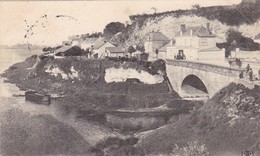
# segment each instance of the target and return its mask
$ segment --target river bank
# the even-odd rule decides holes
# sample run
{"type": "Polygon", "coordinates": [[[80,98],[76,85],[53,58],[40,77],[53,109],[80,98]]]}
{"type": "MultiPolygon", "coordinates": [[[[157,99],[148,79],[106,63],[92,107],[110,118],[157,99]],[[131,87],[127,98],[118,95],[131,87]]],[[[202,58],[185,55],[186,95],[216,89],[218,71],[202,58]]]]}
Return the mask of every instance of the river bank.
{"type": "MultiPolygon", "coordinates": [[[[65,108],[58,104],[53,102],[51,106],[38,105],[25,100],[24,97],[14,96],[12,95],[24,95],[25,86],[18,88],[16,84],[5,83],[8,79],[0,77],[0,104],[1,108],[0,123],[0,154],[3,155],[91,155],[98,155],[103,153],[94,147],[96,143],[107,137],[117,136],[117,134],[101,126],[84,120],[76,119],[75,114],[68,114],[65,108]],[[23,88],[23,90],[19,89],[23,88]]],[[[12,51],[9,53],[14,60],[1,60],[0,63],[2,65],[1,72],[2,72],[17,61],[21,61],[31,54],[29,51],[28,53],[21,51],[15,52],[12,51]]],[[[9,55],[4,54],[2,58],[9,55]]],[[[28,68],[24,68],[25,72],[28,68]]]]}
{"type": "Polygon", "coordinates": [[[155,129],[166,124],[175,122],[179,119],[179,115],[183,113],[187,113],[196,106],[201,106],[201,103],[195,104],[181,99],[175,91],[169,91],[168,84],[164,82],[156,84],[146,84],[135,81],[108,83],[105,82],[105,72],[106,68],[115,67],[120,69],[137,68],[141,70],[146,67],[133,63],[90,60],[83,60],[71,58],[60,60],[42,60],[35,66],[37,60],[37,56],[31,56],[24,61],[11,66],[1,75],[6,78],[5,82],[14,84],[22,90],[35,90],[41,93],[51,94],[53,98],[50,107],[51,115],[58,121],[73,128],[91,147],[98,151],[103,151],[107,148],[112,148],[112,155],[118,152],[124,153],[130,150],[137,150],[136,155],[142,155],[142,148],[133,146],[138,142],[126,141],[133,136],[139,136],[138,133],[148,130],[155,129]],[[166,113],[166,119],[164,112],[148,112],[149,116],[145,115],[148,113],[143,111],[151,110],[161,106],[165,106],[170,109],[175,110],[175,113],[166,113]],[[125,113],[115,113],[119,110],[130,110],[135,112],[129,116],[135,120],[126,118],[125,113]],[[132,125],[122,126],[118,127],[118,123],[124,123],[124,119],[129,120],[132,125]],[[116,150],[109,146],[114,145],[118,142],[126,142],[117,146],[116,150]],[[109,112],[115,112],[112,118],[106,115],[109,112]],[[59,74],[46,72],[55,69],[59,74]],[[129,132],[130,126],[135,126],[136,128],[129,132]],[[146,121],[149,121],[151,124],[147,126],[146,121]],[[112,139],[112,143],[108,142],[112,139]]]}
{"type": "MultiPolygon", "coordinates": [[[[154,84],[146,84],[133,81],[110,83],[106,83],[105,80],[106,69],[113,67],[128,69],[138,68],[142,71],[145,67],[133,62],[118,62],[102,60],[84,60],[72,58],[69,58],[61,60],[46,60],[40,61],[35,68],[31,68],[35,65],[37,59],[36,56],[31,56],[23,62],[12,65],[2,76],[8,78],[7,82],[15,84],[22,90],[35,90],[41,93],[46,93],[51,94],[52,97],[57,97],[52,100],[66,107],[69,110],[74,110],[80,112],[80,117],[84,117],[84,115],[92,116],[115,110],[125,108],[135,109],[140,108],[147,108],[158,107],[162,105],[172,105],[174,102],[177,106],[179,104],[173,101],[180,98],[176,92],[170,91],[166,82],[154,84]],[[45,72],[50,68],[59,72],[58,74],[45,72]]],[[[101,115],[98,122],[105,122],[101,115]]]]}
{"type": "Polygon", "coordinates": [[[44,106],[34,104],[24,100],[24,97],[13,97],[12,94],[23,94],[23,91],[21,91],[14,85],[3,83],[3,79],[0,79],[0,98],[1,102],[0,129],[0,149],[1,155],[58,155],[62,154],[80,155],[84,154],[89,155],[95,155],[90,152],[92,146],[76,131],[71,126],[60,121],[54,117],[54,113],[51,108],[44,106]]]}
{"type": "MultiPolygon", "coordinates": [[[[35,104],[24,100],[24,97],[13,97],[12,94],[24,94],[24,91],[20,91],[14,84],[4,83],[4,79],[0,79],[0,88],[1,94],[0,98],[1,102],[0,129],[0,153],[4,155],[90,155],[103,155],[103,147],[112,146],[115,142],[106,143],[108,139],[115,139],[120,142],[132,137],[129,135],[123,135],[108,128],[103,125],[91,122],[82,118],[77,117],[77,113],[73,109],[68,109],[59,104],[54,102],[49,106],[35,104]]],[[[132,150],[134,147],[127,142],[120,146],[130,146],[132,150]]]]}

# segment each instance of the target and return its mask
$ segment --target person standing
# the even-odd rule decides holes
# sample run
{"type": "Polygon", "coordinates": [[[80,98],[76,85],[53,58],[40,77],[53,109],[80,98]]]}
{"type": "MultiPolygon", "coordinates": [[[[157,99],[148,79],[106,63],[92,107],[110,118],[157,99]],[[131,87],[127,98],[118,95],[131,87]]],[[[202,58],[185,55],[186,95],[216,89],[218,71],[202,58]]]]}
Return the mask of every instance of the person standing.
{"type": "Polygon", "coordinates": [[[250,69],[250,65],[248,64],[246,68],[246,72],[248,73],[250,69]]]}
{"type": "Polygon", "coordinates": [[[249,75],[250,82],[251,81],[253,81],[253,73],[252,68],[250,68],[248,73],[249,75]]]}

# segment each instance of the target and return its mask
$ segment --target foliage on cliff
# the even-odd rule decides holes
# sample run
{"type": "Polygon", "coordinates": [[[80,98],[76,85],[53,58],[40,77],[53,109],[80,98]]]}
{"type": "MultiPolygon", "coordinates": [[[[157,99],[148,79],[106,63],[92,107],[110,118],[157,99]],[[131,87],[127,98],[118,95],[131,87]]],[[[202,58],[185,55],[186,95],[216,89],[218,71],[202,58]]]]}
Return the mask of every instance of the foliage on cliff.
{"type": "MultiPolygon", "coordinates": [[[[179,24],[195,25],[199,26],[202,24],[206,24],[206,22],[212,23],[215,26],[212,26],[214,33],[218,36],[219,40],[218,42],[223,42],[226,38],[226,31],[232,27],[236,27],[247,37],[253,38],[257,32],[251,32],[252,30],[257,28],[260,24],[260,5],[259,0],[251,0],[252,2],[243,1],[242,3],[237,5],[223,6],[200,7],[199,5],[194,5],[191,9],[183,10],[180,9],[171,11],[161,12],[150,14],[143,13],[145,14],[130,15],[129,17],[131,21],[125,24],[118,22],[111,22],[106,25],[103,31],[103,34],[99,34],[98,36],[103,36],[112,43],[116,45],[127,47],[134,45],[143,46],[147,33],[154,31],[159,31],[163,33],[168,37],[172,38],[179,29],[179,24]],[[191,22],[189,18],[193,18],[191,22]]],[[[81,35],[81,37],[84,41],[86,35],[81,35]]]]}
{"type": "Polygon", "coordinates": [[[160,17],[171,16],[178,17],[188,15],[195,15],[203,17],[205,17],[210,20],[218,20],[223,23],[232,26],[237,26],[245,23],[248,24],[252,24],[257,21],[260,17],[259,2],[255,3],[242,3],[238,5],[228,6],[222,6],[202,7],[194,7],[193,9],[187,10],[182,10],[170,11],[158,13],[150,14],[134,15],[130,16],[130,19],[137,22],[139,27],[142,27],[144,22],[147,18],[156,18],[160,17]]]}
{"type": "Polygon", "coordinates": [[[217,46],[222,49],[223,48],[225,48],[226,52],[226,56],[230,55],[231,50],[232,51],[235,51],[236,48],[239,48],[240,50],[251,51],[259,50],[260,48],[260,44],[255,42],[254,41],[254,40],[248,37],[243,36],[242,33],[237,31],[233,29],[229,29],[226,34],[227,34],[227,41],[223,43],[217,43],[217,46]]]}
{"type": "Polygon", "coordinates": [[[130,81],[115,83],[106,83],[104,79],[105,71],[108,68],[113,68],[141,70],[146,70],[154,74],[158,74],[158,71],[166,69],[162,61],[152,63],[138,62],[115,60],[99,60],[71,58],[63,59],[52,59],[41,61],[36,68],[30,68],[36,63],[36,56],[32,56],[25,61],[14,65],[7,70],[2,76],[6,77],[10,83],[14,83],[19,87],[25,90],[30,89],[45,93],[51,94],[54,96],[66,96],[55,100],[73,110],[84,112],[83,114],[90,115],[112,109],[127,108],[136,108],[157,107],[163,104],[169,104],[173,100],[180,97],[176,92],[169,93],[168,85],[165,82],[157,84],[150,85],[139,82],[130,81]],[[53,73],[46,73],[47,69],[52,69],[53,73]]]}

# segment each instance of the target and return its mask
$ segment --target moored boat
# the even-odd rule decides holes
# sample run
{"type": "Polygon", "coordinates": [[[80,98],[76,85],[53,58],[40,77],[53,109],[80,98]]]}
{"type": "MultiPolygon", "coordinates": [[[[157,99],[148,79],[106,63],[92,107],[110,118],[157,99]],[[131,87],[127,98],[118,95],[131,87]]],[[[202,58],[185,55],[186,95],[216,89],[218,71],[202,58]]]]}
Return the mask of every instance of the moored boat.
{"type": "Polygon", "coordinates": [[[25,94],[25,100],[33,102],[39,104],[50,105],[51,103],[51,97],[50,95],[42,94],[39,93],[35,91],[26,91],[25,94]]]}

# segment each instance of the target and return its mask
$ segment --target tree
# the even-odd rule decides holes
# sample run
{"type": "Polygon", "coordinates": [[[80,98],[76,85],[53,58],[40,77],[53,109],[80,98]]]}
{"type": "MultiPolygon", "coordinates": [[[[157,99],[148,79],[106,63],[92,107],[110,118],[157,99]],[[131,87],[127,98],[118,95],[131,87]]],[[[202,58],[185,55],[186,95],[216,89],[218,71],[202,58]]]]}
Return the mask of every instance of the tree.
{"type": "Polygon", "coordinates": [[[197,9],[197,10],[201,8],[199,4],[194,4],[193,6],[192,4],[192,9],[197,9]]]}
{"type": "Polygon", "coordinates": [[[145,48],[144,45],[137,45],[136,48],[136,50],[143,52],[145,52],[145,48]]]}
{"type": "Polygon", "coordinates": [[[50,51],[51,49],[51,47],[45,47],[41,50],[44,52],[50,51]]]}
{"type": "Polygon", "coordinates": [[[104,30],[103,31],[105,37],[110,39],[110,38],[119,32],[123,32],[125,29],[125,25],[123,23],[117,22],[110,22],[112,23],[107,24],[104,30]]]}
{"type": "Polygon", "coordinates": [[[133,46],[129,46],[128,49],[128,51],[132,57],[132,53],[136,51],[136,50],[133,46]]]}
{"type": "Polygon", "coordinates": [[[259,48],[259,44],[254,42],[254,40],[250,38],[246,37],[243,36],[242,33],[232,29],[230,29],[229,31],[228,29],[227,36],[227,49],[230,51],[234,49],[234,45],[235,47],[238,48],[251,51],[258,50],[259,48]],[[236,41],[236,45],[235,46],[234,43],[234,41],[236,41]]]}
{"type": "Polygon", "coordinates": [[[157,8],[153,7],[151,8],[154,12],[155,15],[157,12],[157,8]]]}

